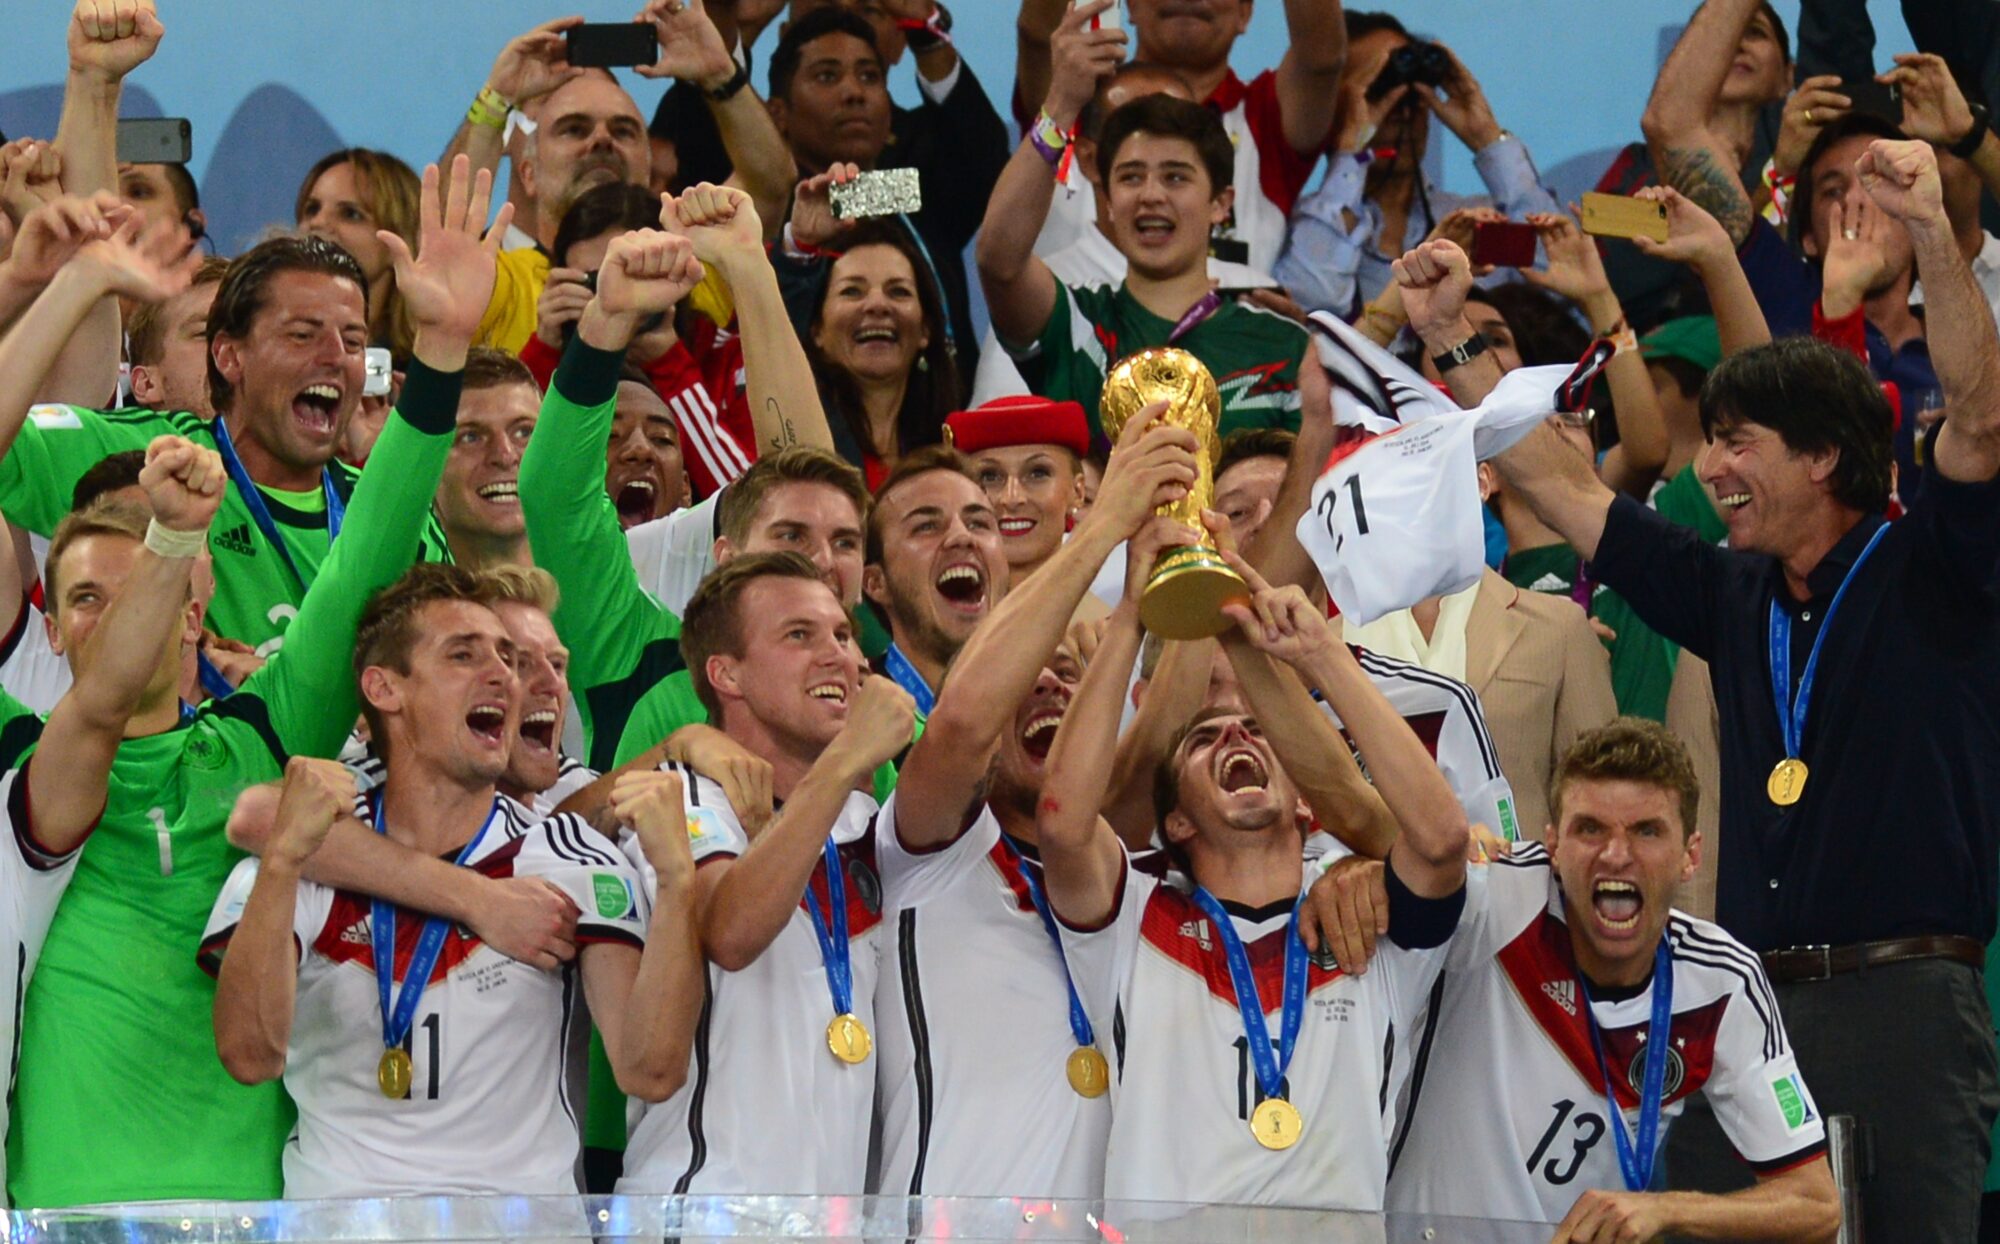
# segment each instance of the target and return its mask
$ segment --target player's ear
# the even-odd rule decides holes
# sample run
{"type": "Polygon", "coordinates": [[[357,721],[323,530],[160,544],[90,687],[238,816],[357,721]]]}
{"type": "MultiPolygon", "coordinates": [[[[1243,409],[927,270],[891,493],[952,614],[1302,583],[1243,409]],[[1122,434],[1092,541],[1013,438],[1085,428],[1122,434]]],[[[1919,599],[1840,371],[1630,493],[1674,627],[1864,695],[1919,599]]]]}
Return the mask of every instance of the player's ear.
{"type": "Polygon", "coordinates": [[[218,333],[212,340],[210,350],[215,368],[232,387],[240,387],[243,377],[243,371],[238,342],[227,334],[218,333]]]}
{"type": "Polygon", "coordinates": [[[1162,823],[1162,829],[1168,842],[1180,845],[1184,844],[1194,838],[1197,832],[1194,822],[1182,812],[1177,809],[1167,814],[1162,823]]]}
{"type": "Polygon", "coordinates": [[[738,552],[727,536],[718,536],[712,545],[712,558],[715,565],[720,566],[725,564],[734,559],[738,552]]]}
{"type": "Polygon", "coordinates": [[[362,671],[359,680],[359,685],[365,701],[378,712],[394,712],[400,709],[400,688],[391,671],[381,666],[369,666],[362,671]]]}
{"type": "Polygon", "coordinates": [[[1680,882],[1685,883],[1691,880],[1699,869],[1703,850],[1703,838],[1699,829],[1688,829],[1686,833],[1683,862],[1680,874],[1680,882]]]}
{"type": "Polygon", "coordinates": [[[889,595],[884,568],[878,564],[871,564],[864,567],[862,586],[863,594],[866,599],[881,605],[886,609],[889,603],[889,595]]]}
{"type": "Polygon", "coordinates": [[[141,404],[151,406],[163,400],[164,396],[163,387],[153,373],[153,369],[149,365],[135,364],[130,368],[130,381],[133,398],[141,404]]]}
{"type": "Polygon", "coordinates": [[[1211,227],[1218,227],[1227,221],[1233,208],[1234,186],[1226,186],[1211,200],[1210,209],[1211,227]]]}
{"type": "Polygon", "coordinates": [[[55,615],[55,602],[50,599],[48,612],[44,613],[42,620],[51,650],[55,654],[59,656],[65,655],[65,647],[62,634],[55,615]]]}
{"type": "Polygon", "coordinates": [[[718,696],[740,698],[742,694],[738,673],[739,665],[735,658],[722,654],[709,656],[704,670],[711,686],[718,696]]]}

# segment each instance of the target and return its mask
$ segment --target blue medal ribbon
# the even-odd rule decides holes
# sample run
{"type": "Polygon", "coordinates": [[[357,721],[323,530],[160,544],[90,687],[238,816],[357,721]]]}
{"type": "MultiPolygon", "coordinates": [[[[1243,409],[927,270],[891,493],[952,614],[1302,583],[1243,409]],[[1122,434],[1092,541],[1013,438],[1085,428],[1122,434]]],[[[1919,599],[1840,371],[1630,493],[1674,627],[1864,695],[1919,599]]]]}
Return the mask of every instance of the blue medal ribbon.
{"type": "Polygon", "coordinates": [[[225,698],[234,693],[235,689],[204,652],[198,650],[197,655],[198,679],[203,692],[211,699],[225,698]]]}
{"type": "MultiPolygon", "coordinates": [[[[420,931],[401,990],[392,999],[395,951],[395,906],[378,898],[371,902],[371,947],[383,1019],[384,1049],[402,1048],[410,1033],[416,1009],[440,955],[450,921],[439,917],[428,918],[420,931]]],[[[463,866],[482,840],[494,818],[492,814],[453,860],[455,866],[463,866]]],[[[382,811],[382,792],[379,788],[372,796],[371,807],[375,832],[386,836],[387,828],[382,811]]]]}
{"type": "MultiPolygon", "coordinates": [[[[218,415],[211,423],[217,451],[233,484],[259,530],[277,553],[302,589],[308,585],[279,533],[261,492],[241,463],[228,430],[225,416],[218,415]]],[[[330,545],[338,537],[344,518],[344,504],[335,489],[330,469],[322,468],[322,480],[330,545]]]]}
{"type": "Polygon", "coordinates": [[[808,882],[804,897],[821,950],[823,964],[836,1016],[850,1014],[853,1010],[853,991],[843,866],[835,840],[829,835],[823,846],[831,911],[829,919],[823,912],[808,882]]]}
{"type": "Polygon", "coordinates": [[[1043,891],[1016,844],[1003,833],[1000,838],[1014,860],[1027,889],[1031,902],[1038,914],[1054,946],[1057,958],[1063,969],[1068,996],[1070,1025],[1077,1044],[1081,1049],[1094,1046],[1094,1033],[1069,972],[1058,929],[1043,891]]]}
{"type": "Polygon", "coordinates": [[[1652,1008],[1646,1043],[1646,1060],[1640,1095],[1640,1113],[1636,1128],[1636,1140],[1627,1134],[1625,1116],[1618,1104],[1586,978],[1579,971],[1578,980],[1584,996],[1586,1017],[1604,1087],[1615,1146],[1627,1191],[1644,1191],[1650,1186],[1656,1155],[1671,1034],[1673,978],[1671,955],[1666,938],[1662,935],[1656,952],[1652,986],[1652,1008]]]}
{"type": "Polygon", "coordinates": [[[935,704],[935,693],[898,647],[892,643],[883,655],[884,674],[913,697],[917,712],[927,717],[935,704]]]}
{"type": "Polygon", "coordinates": [[[1770,663],[1774,694],[1786,757],[1795,759],[1800,756],[1805,722],[1821,649],[1840,603],[1863,565],[1890,529],[1885,521],[1876,531],[1844,576],[1823,616],[1800,678],[1796,696],[1791,693],[1790,668],[1792,618],[1775,595],[1769,609],[1770,663]]]}
{"type": "Polygon", "coordinates": [[[1294,1053],[1306,999],[1308,956],[1298,930],[1299,904],[1295,903],[1285,931],[1285,956],[1280,1034],[1275,1054],[1264,1010],[1243,943],[1223,907],[1205,888],[1197,885],[1191,895],[1216,927],[1217,937],[1222,942],[1246,1036],[1246,1042],[1263,1098],[1284,1098],[1284,1076],[1294,1053]]]}

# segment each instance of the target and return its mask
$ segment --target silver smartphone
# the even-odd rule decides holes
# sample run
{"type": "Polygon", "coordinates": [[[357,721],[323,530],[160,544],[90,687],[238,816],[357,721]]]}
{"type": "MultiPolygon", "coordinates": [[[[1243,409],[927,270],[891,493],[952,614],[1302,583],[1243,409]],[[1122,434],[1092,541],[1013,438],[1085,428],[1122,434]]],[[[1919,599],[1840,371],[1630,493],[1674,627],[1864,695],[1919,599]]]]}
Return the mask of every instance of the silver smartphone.
{"type": "Polygon", "coordinates": [[[389,349],[378,347],[368,347],[365,352],[365,374],[363,397],[386,397],[392,389],[392,355],[389,349]]]}
{"type": "Polygon", "coordinates": [[[918,171],[912,167],[861,172],[852,182],[831,187],[829,192],[830,204],[836,219],[847,220],[919,212],[922,203],[918,171]]]}
{"type": "Polygon", "coordinates": [[[191,158],[191,124],[186,118],[131,118],[118,121],[116,133],[116,159],[121,163],[156,163],[187,164],[191,158]]]}

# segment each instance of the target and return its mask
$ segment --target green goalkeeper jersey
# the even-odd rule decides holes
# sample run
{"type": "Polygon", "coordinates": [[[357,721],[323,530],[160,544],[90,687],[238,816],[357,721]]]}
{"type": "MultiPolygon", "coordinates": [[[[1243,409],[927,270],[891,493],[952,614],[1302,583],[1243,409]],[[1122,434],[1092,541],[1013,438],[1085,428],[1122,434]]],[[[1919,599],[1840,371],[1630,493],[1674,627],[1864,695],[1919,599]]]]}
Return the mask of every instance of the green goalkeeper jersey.
{"type": "Polygon", "coordinates": [[[1305,328],[1282,315],[1227,299],[1190,327],[1182,328],[1142,306],[1124,286],[1074,287],[1058,284],[1052,312],[1037,341],[1023,350],[1011,350],[1035,392],[1051,399],[1079,401],[1087,412],[1094,436],[1104,437],[1098,406],[1107,373],[1119,360],[1145,349],[1172,345],[1195,355],[1214,376],[1220,396],[1219,436],[1250,428],[1280,428],[1296,432],[1301,418],[1296,372],[1309,342],[1305,328]]]}
{"type": "MultiPolygon", "coordinates": [[[[107,806],[53,922],[22,1013],[15,1106],[8,1142],[8,1190],[14,1205],[41,1207],[163,1199],[271,1199],[283,1194],[279,1159],[294,1116],[280,1083],[241,1086],[226,1073],[217,1054],[211,1017],[215,983],[196,964],[199,942],[215,899],[240,853],[227,843],[225,825],[237,795],[250,785],[278,780],[290,755],[334,757],[358,717],[359,695],[351,665],[355,629],[368,598],[400,577],[415,559],[453,431],[460,379],[413,365],[398,406],[352,491],[344,529],[288,627],[285,649],[226,699],[211,702],[174,730],[124,742],[113,765],[107,806]]],[[[231,497],[215,520],[216,531],[232,521],[231,497]]]]}
{"type": "MultiPolygon", "coordinates": [[[[209,533],[216,589],[205,619],[210,631],[251,645],[262,656],[274,655],[329,552],[329,523],[325,493],[259,489],[284,553],[273,544],[232,481],[209,533]]],[[[211,449],[217,445],[213,424],[189,412],[163,413],[145,409],[102,411],[66,405],[39,405],[32,408],[14,444],[0,460],[0,509],[10,521],[47,537],[70,509],[74,487],[85,472],[109,455],[145,447],[158,435],[179,435],[211,449]]],[[[351,498],[359,472],[335,460],[326,470],[336,501],[344,506],[351,498]]],[[[419,557],[424,560],[450,560],[445,539],[434,519],[424,519],[419,557]]]]}
{"type": "Polygon", "coordinates": [[[584,732],[589,768],[608,771],[629,719],[640,700],[683,666],[679,643],[680,619],[641,586],[616,511],[605,489],[608,443],[615,415],[615,394],[624,354],[594,349],[573,339],[549,385],[538,423],[520,464],[519,497],[535,563],[555,575],[561,598],[553,620],[559,636],[570,652],[568,679],[584,732]]]}

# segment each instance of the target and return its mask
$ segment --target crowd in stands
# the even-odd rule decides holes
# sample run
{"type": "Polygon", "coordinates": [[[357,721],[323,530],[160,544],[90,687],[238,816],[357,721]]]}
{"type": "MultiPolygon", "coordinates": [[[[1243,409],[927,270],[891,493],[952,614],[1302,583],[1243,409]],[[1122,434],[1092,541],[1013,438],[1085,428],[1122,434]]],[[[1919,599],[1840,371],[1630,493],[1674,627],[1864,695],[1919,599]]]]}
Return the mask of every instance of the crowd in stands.
{"type": "Polygon", "coordinates": [[[4,1181],[14,1208],[461,1193],[1077,1198],[1136,1238],[1202,1236],[1203,1207],[1245,1205],[1530,1223],[1559,1242],[1713,1239],[2000,1239],[2000,1192],[1984,1199],[2000,1085],[1987,962],[2000,900],[2000,330],[2000,144],[1984,99],[2000,82],[2000,22],[1977,0],[1905,2],[1917,51],[1880,64],[1858,0],[1802,0],[1797,41],[1768,0],[1700,0],[1595,195],[1563,203],[1481,88],[1475,37],[1428,38],[1425,12],[1273,0],[1288,37],[1277,65],[1240,63],[1253,0],[1020,0],[1012,85],[979,81],[939,0],[649,0],[634,21],[651,58],[627,70],[571,63],[583,17],[550,19],[502,45],[433,164],[361,147],[326,152],[299,184],[294,216],[238,255],[217,255],[186,164],[119,162],[121,89],[174,33],[172,0],[75,0],[59,128],[0,144],[0,786],[14,846],[0,861],[0,981],[13,988],[4,1181]],[[1485,193],[1448,193],[1425,169],[1435,144],[1462,143],[1485,193]]]}

